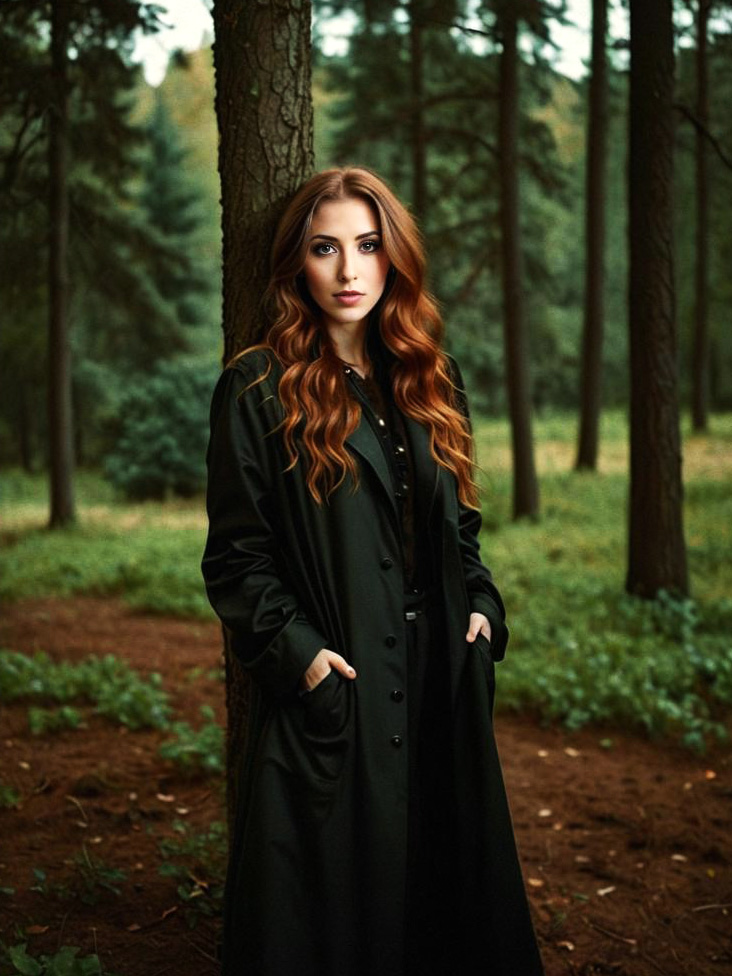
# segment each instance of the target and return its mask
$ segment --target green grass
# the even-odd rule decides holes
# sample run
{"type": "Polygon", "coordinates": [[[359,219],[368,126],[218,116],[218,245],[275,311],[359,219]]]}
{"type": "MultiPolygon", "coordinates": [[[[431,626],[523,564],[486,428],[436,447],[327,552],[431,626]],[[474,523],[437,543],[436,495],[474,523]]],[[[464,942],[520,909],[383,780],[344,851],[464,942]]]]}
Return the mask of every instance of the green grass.
{"type": "MultiPolygon", "coordinates": [[[[534,424],[541,493],[541,521],[511,523],[511,463],[509,430],[505,420],[475,420],[483,493],[483,557],[493,571],[508,606],[512,636],[506,661],[499,668],[498,708],[532,709],[546,719],[579,726],[589,722],[637,727],[650,733],[677,736],[696,748],[722,735],[732,696],[732,414],[713,416],[709,435],[692,435],[684,421],[685,525],[693,603],[633,600],[623,593],[626,563],[627,421],[620,411],[603,416],[599,471],[595,474],[573,472],[577,422],[563,414],[546,414],[534,424]]],[[[136,506],[119,503],[99,477],[84,472],[78,485],[80,527],[53,533],[45,532],[46,498],[43,480],[14,473],[3,478],[0,508],[5,544],[0,551],[0,599],[81,593],[117,594],[144,611],[211,618],[198,567],[205,537],[203,500],[136,506]]]]}

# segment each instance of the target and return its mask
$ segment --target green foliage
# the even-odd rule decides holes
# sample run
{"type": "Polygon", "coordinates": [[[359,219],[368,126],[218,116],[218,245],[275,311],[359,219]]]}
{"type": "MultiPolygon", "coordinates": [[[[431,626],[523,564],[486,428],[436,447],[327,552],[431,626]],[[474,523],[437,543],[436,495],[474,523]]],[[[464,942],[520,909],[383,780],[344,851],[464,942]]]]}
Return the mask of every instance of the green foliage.
{"type": "Polygon", "coordinates": [[[199,710],[206,721],[197,731],[184,721],[172,722],[171,729],[174,737],[165,741],[159,748],[159,752],[162,757],[171,760],[187,772],[224,773],[224,730],[214,719],[214,710],[209,705],[202,705],[199,710]]]}
{"type": "Polygon", "coordinates": [[[185,918],[190,927],[195,927],[199,918],[221,915],[228,845],[225,823],[214,821],[205,832],[194,832],[184,821],[178,820],[172,824],[179,837],[163,838],[159,844],[159,851],[165,862],[158,868],[161,875],[174,879],[177,883],[176,891],[183,905],[185,918]]]}
{"type": "Polygon", "coordinates": [[[20,800],[20,796],[16,790],[1,782],[0,783],[0,809],[5,809],[17,806],[20,800]]]}
{"type": "MultiPolygon", "coordinates": [[[[102,658],[91,656],[76,664],[64,661],[56,662],[40,651],[31,656],[3,649],[0,653],[0,698],[6,701],[21,699],[50,699],[62,702],[83,699],[96,705],[95,712],[132,729],[167,727],[170,713],[167,693],[161,688],[162,680],[159,674],[153,673],[146,679],[141,678],[126,662],[109,655],[102,658]]],[[[74,709],[65,709],[65,719],[51,712],[51,717],[36,714],[31,720],[31,729],[36,733],[43,730],[43,722],[58,722],[72,728],[74,709]]]]}
{"type": "Polygon", "coordinates": [[[104,970],[97,955],[80,956],[80,947],[64,946],[52,955],[42,954],[37,957],[30,954],[27,949],[27,942],[10,946],[0,942],[0,973],[4,976],[54,976],[115,976],[111,972],[104,970]]]}
{"type": "Polygon", "coordinates": [[[169,495],[188,497],[201,490],[205,484],[205,455],[208,437],[208,411],[214,378],[208,371],[202,371],[197,363],[170,362],[162,364],[150,376],[129,389],[120,400],[118,416],[115,423],[114,445],[106,458],[105,469],[110,480],[129,500],[162,499],[169,495]]]}
{"type": "Polygon", "coordinates": [[[110,866],[100,859],[91,857],[85,845],[81,845],[83,850],[74,857],[74,865],[78,882],[74,886],[73,895],[80,897],[85,904],[93,905],[98,903],[101,897],[108,893],[117,896],[121,893],[119,883],[126,881],[126,874],[123,870],[110,866]]]}
{"type": "Polygon", "coordinates": [[[40,707],[29,707],[28,712],[28,718],[30,730],[33,735],[41,735],[47,732],[61,730],[66,728],[77,729],[83,725],[82,716],[76,708],[66,705],[56,709],[48,709],[40,707]]]}

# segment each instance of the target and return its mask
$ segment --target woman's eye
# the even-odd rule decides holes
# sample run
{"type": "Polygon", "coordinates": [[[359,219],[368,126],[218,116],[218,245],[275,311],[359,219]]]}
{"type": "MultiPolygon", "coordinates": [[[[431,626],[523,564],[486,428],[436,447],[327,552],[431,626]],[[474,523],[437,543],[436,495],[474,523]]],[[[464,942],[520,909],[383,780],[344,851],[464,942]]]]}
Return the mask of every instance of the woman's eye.
{"type": "Polygon", "coordinates": [[[334,249],[332,244],[325,242],[317,244],[313,247],[313,253],[317,255],[324,255],[332,253],[336,249],[334,249]],[[324,250],[329,249],[331,250],[324,250]]]}
{"type": "Polygon", "coordinates": [[[380,241],[373,239],[362,241],[362,246],[366,251],[368,253],[372,253],[380,249],[380,241]]]}

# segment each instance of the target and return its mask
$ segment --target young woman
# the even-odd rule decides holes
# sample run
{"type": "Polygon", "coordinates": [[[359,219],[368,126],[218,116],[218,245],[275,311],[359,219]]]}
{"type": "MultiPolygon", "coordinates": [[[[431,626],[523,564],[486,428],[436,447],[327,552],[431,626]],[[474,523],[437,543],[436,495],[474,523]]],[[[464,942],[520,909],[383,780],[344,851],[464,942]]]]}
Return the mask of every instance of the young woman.
{"type": "Polygon", "coordinates": [[[434,302],[424,288],[424,259],[415,222],[383,181],[365,168],[325,170],[302,185],[281,219],[273,248],[267,341],[238,355],[221,376],[212,404],[208,500],[210,529],[202,566],[210,601],[231,634],[233,651],[252,683],[225,897],[223,974],[233,976],[536,976],[543,973],[526,901],[492,728],[494,661],[503,657],[508,636],[501,597],[479,555],[479,515],[466,396],[457,365],[441,348],[443,326],[434,302]]]}

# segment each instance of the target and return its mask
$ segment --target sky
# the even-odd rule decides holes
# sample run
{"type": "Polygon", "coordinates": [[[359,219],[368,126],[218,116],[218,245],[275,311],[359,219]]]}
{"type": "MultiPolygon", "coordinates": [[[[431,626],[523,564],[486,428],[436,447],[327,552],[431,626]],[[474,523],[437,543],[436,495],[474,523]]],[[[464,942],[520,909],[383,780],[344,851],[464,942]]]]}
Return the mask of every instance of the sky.
{"type": "MultiPolygon", "coordinates": [[[[175,49],[196,50],[204,43],[208,43],[213,35],[213,25],[207,5],[203,0],[158,0],[160,5],[167,8],[168,13],[164,20],[172,26],[156,35],[140,38],[136,48],[136,59],[143,63],[146,77],[150,84],[157,85],[163,80],[169,53],[175,49]]],[[[568,16],[575,26],[557,27],[553,31],[555,42],[559,45],[561,52],[556,64],[558,70],[576,79],[586,73],[584,63],[589,59],[590,41],[591,0],[568,0],[568,16]]],[[[622,10],[616,9],[611,13],[611,35],[624,36],[627,30],[627,16],[622,10]]],[[[334,36],[330,42],[337,46],[339,40],[334,36]]]]}

